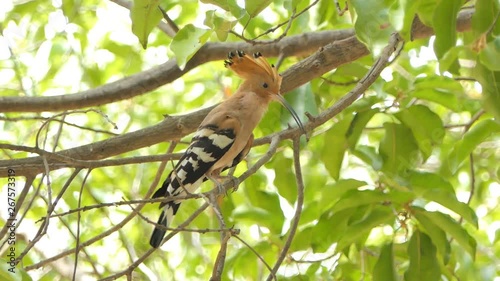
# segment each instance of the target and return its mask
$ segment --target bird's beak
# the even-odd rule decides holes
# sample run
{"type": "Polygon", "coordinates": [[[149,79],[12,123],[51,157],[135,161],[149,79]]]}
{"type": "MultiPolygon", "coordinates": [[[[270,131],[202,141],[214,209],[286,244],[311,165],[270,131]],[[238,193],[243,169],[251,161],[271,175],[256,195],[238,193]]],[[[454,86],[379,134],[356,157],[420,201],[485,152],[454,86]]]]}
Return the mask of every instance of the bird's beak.
{"type": "Polygon", "coordinates": [[[278,94],[274,95],[273,95],[276,99],[279,102],[289,111],[292,116],[303,133],[307,138],[307,133],[302,123],[297,114],[291,106],[285,99],[282,95],[278,94]]]}

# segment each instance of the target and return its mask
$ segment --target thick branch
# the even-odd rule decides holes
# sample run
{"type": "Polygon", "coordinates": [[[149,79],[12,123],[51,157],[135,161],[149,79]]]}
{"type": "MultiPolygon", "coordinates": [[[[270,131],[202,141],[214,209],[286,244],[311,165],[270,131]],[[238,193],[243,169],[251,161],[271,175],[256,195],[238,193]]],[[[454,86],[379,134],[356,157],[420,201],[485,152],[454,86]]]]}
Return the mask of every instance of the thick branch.
{"type": "Polygon", "coordinates": [[[39,112],[68,110],[95,106],[127,99],[146,93],[175,80],[192,69],[207,62],[225,59],[229,51],[238,49],[253,53],[259,51],[268,57],[277,56],[283,49],[288,56],[302,56],[310,54],[325,45],[336,40],[340,40],[353,35],[353,30],[333,30],[308,33],[287,37],[278,42],[254,46],[245,42],[208,43],[204,45],[182,70],[178,67],[175,58],[160,65],[139,73],[96,88],[77,93],[54,96],[22,97],[0,97],[0,112],[39,112]]]}

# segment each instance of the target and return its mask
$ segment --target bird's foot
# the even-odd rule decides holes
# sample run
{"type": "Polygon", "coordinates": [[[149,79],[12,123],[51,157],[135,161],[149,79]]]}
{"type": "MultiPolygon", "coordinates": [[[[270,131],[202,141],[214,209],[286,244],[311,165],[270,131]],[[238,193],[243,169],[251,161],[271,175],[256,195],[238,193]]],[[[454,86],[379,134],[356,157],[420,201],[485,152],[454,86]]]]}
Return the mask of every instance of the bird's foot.
{"type": "Polygon", "coordinates": [[[215,185],[217,189],[217,195],[223,195],[223,194],[227,196],[228,194],[229,189],[225,189],[225,183],[231,181],[232,181],[232,186],[234,186],[233,191],[233,192],[237,190],[240,182],[239,181],[237,177],[232,176],[228,175],[229,176],[220,176],[216,177],[210,176],[208,177],[215,185]]]}

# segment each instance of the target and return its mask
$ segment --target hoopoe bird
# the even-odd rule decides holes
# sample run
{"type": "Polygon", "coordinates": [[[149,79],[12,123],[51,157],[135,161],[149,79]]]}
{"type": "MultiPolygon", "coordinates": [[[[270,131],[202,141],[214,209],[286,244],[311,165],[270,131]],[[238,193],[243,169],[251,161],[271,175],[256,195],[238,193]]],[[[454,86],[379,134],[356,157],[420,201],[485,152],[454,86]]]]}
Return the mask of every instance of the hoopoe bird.
{"type": "MultiPolygon", "coordinates": [[[[299,118],[292,108],[280,94],[280,89],[282,78],[274,67],[268,63],[260,53],[255,53],[253,57],[246,54],[242,51],[228,53],[228,60],[224,60],[225,67],[230,69],[244,80],[234,95],[231,96],[209,112],[198,128],[188,148],[158,190],[153,194],[152,198],[157,198],[186,195],[195,191],[205,180],[210,179],[220,186],[217,180],[221,178],[220,173],[224,170],[236,166],[248,153],[254,140],[253,131],[260,121],[267,109],[270,102],[275,100],[281,103],[291,114],[303,132],[306,132],[299,118]]],[[[163,208],[157,224],[165,227],[155,227],[150,240],[150,245],[155,248],[160,246],[169,224],[178,210],[181,202],[179,200],[160,203],[160,208],[163,208]]]]}

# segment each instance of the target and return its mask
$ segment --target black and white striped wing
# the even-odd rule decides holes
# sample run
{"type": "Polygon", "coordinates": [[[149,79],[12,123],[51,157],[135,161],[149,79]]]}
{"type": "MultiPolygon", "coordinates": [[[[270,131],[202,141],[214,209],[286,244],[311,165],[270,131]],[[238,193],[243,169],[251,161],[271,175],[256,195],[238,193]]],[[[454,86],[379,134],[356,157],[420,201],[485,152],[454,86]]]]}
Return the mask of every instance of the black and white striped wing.
{"type": "MultiPolygon", "coordinates": [[[[161,187],[153,194],[152,198],[156,198],[176,196],[194,192],[206,179],[205,174],[229,149],[233,143],[236,135],[232,129],[220,129],[214,125],[207,125],[199,128],[192,140],[190,145],[167,178],[166,178],[161,187]]],[[[157,223],[167,227],[180,206],[180,201],[165,202],[160,204],[160,208],[164,208],[157,223]]],[[[153,247],[158,247],[161,243],[166,230],[155,228],[151,238],[150,243],[153,247]]]]}
{"type": "MultiPolygon", "coordinates": [[[[160,189],[155,192],[152,198],[166,197],[171,196],[176,196],[186,191],[193,192],[199,187],[200,179],[203,181],[205,174],[229,149],[234,141],[235,136],[233,131],[229,129],[218,130],[218,126],[209,125],[203,127],[198,130],[192,140],[190,145],[173,170],[167,178],[160,189]]],[[[161,203],[160,208],[166,204],[161,203]]]]}

